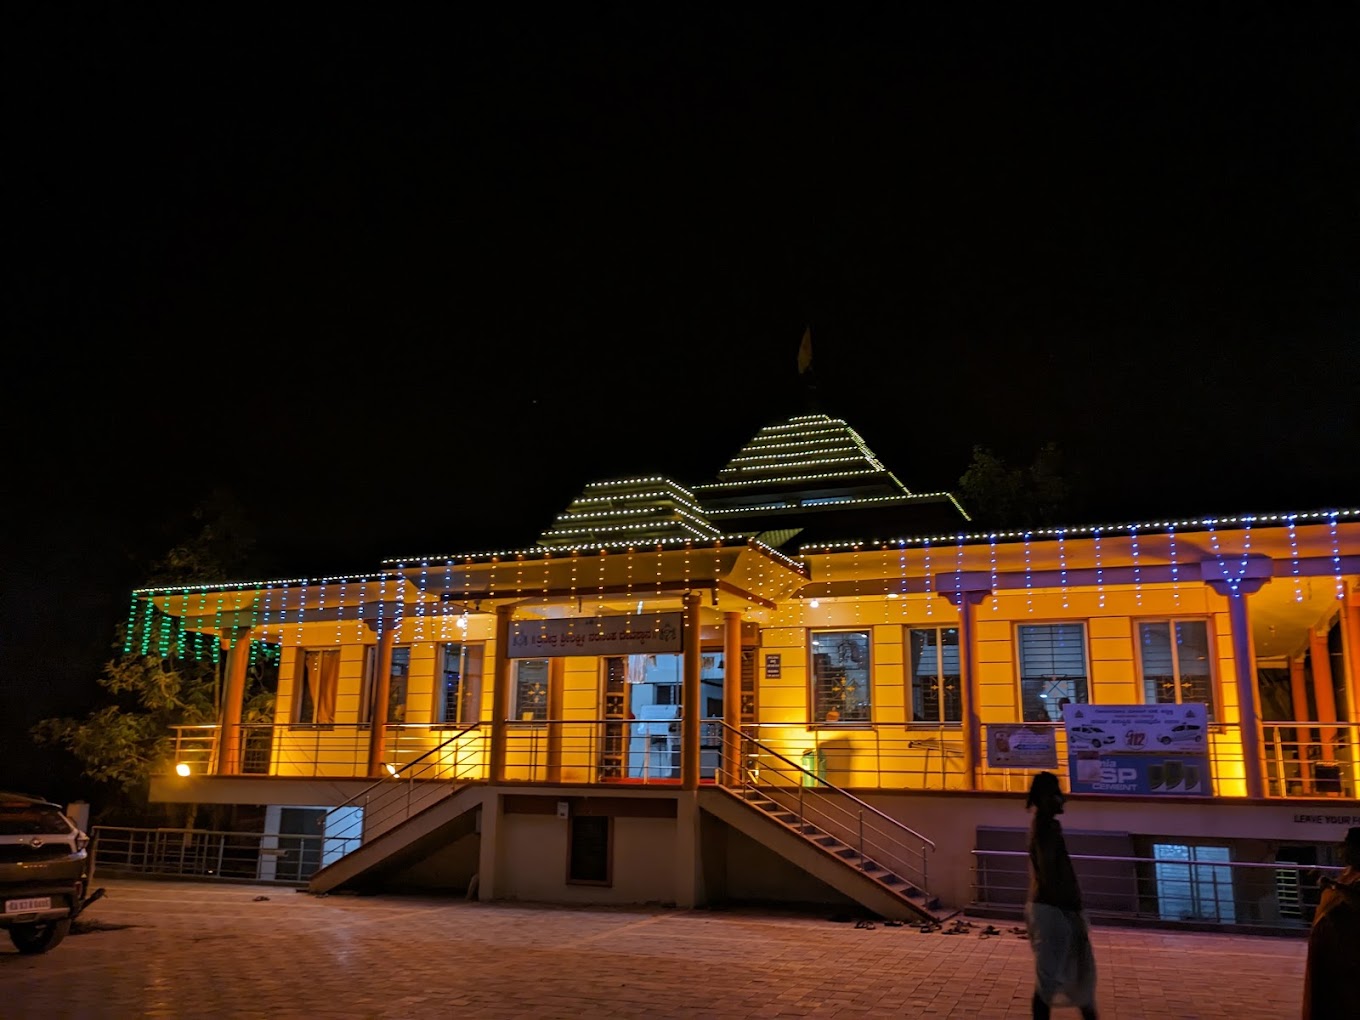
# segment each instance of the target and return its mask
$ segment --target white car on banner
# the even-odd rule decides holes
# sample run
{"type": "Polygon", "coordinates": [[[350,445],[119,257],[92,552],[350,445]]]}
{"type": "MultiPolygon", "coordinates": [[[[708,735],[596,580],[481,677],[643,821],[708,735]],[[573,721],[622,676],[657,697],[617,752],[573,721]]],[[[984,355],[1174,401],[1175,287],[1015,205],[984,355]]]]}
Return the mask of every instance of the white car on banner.
{"type": "Polygon", "coordinates": [[[1161,744],[1166,745],[1185,743],[1202,743],[1203,737],[1203,727],[1195,723],[1183,723],[1175,725],[1168,730],[1161,733],[1157,738],[1161,744]]]}

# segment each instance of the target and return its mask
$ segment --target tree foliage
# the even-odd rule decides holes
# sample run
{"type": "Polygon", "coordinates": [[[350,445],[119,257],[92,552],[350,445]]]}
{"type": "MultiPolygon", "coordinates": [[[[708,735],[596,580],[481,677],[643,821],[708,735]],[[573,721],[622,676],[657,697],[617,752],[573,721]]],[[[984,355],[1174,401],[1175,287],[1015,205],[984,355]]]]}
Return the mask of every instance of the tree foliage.
{"type": "MultiPolygon", "coordinates": [[[[124,654],[105,663],[99,682],[105,701],[83,718],[43,718],[30,731],[36,744],[63,748],[78,760],[85,776],[98,785],[106,803],[98,815],[143,815],[151,776],[167,769],[173,760],[175,726],[209,724],[218,722],[224,663],[222,655],[208,661],[153,655],[124,654]]],[[[253,541],[242,511],[229,494],[217,493],[193,512],[196,533],[174,543],[164,555],[149,566],[147,585],[203,585],[229,580],[228,572],[248,560],[253,541]]],[[[274,695],[268,669],[259,663],[248,671],[242,723],[272,721],[274,695]]],[[[115,637],[115,647],[122,648],[122,626],[115,637]]]]}
{"type": "Polygon", "coordinates": [[[1059,524],[1074,512],[1074,488],[1065,472],[1064,458],[1057,444],[1051,441],[1040,448],[1027,467],[1012,467],[987,447],[974,445],[972,462],[959,480],[959,496],[976,524],[989,528],[1015,528],[1038,527],[1059,524]]]}

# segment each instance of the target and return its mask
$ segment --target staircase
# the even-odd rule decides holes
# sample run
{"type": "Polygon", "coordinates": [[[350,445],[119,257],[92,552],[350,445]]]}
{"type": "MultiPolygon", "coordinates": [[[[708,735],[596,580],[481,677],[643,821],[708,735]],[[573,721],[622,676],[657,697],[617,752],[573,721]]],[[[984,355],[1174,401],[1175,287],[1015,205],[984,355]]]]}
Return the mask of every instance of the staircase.
{"type": "Polygon", "coordinates": [[[323,866],[308,880],[308,892],[323,893],[360,886],[381,874],[401,868],[433,847],[460,838],[473,828],[474,809],[482,804],[482,787],[469,784],[466,777],[474,774],[480,761],[476,740],[463,740],[475,727],[463,727],[434,748],[330,810],[323,818],[323,866]]]}
{"type": "Polygon", "coordinates": [[[939,923],[959,913],[928,892],[928,861],[936,846],[932,841],[846,791],[835,786],[754,739],[741,734],[740,781],[704,790],[700,806],[758,841],[884,920],[939,923]]]}

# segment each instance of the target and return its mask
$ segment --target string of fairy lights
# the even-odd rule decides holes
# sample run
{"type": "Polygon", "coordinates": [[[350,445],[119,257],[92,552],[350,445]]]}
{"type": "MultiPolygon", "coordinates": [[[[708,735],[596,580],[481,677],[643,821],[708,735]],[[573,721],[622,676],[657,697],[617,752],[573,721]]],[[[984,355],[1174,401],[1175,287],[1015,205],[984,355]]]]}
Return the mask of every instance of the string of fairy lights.
{"type": "MultiPolygon", "coordinates": [[[[871,572],[888,575],[895,560],[896,582],[885,577],[879,596],[900,598],[902,615],[915,603],[927,617],[935,614],[935,562],[943,536],[924,535],[894,539],[891,543],[831,543],[803,548],[796,559],[746,536],[721,536],[703,544],[673,536],[648,541],[645,547],[626,541],[597,542],[583,548],[530,548],[453,556],[386,560],[378,574],[231,583],[193,588],[171,586],[137,589],[129,606],[123,651],[135,654],[219,659],[227,634],[251,635],[251,661],[270,655],[287,639],[302,645],[312,620],[333,622],[336,643],[345,643],[345,620],[354,620],[356,639],[362,640],[369,617],[378,634],[399,626],[408,612],[415,616],[416,640],[432,639],[431,615],[440,617],[440,637],[447,636],[451,613],[437,609],[430,593],[435,578],[443,576],[442,591],[451,591],[461,574],[464,622],[472,597],[472,576],[480,569],[490,580],[490,591],[503,596],[512,590],[518,601],[535,592],[526,567],[532,559],[543,563],[542,589],[548,586],[552,563],[565,556],[570,562],[569,596],[575,604],[592,587],[597,615],[604,615],[609,563],[622,553],[622,589],[627,602],[634,602],[641,579],[638,556],[652,555],[656,567],[651,579],[654,598],[693,581],[699,549],[707,549],[705,569],[717,577],[721,550],[739,547],[758,549],[761,572],[776,565],[812,580],[809,557],[816,554],[824,580],[831,584],[838,555],[849,553],[847,567],[858,615],[866,561],[871,572]],[[665,581],[664,557],[673,550],[681,553],[683,579],[665,581]],[[598,561],[584,590],[579,567],[588,554],[598,561]],[[908,579],[919,576],[923,598],[911,604],[908,579]],[[863,552],[878,551],[877,560],[864,561],[863,552]]],[[[1307,526],[1324,524],[1336,599],[1346,596],[1341,524],[1357,520],[1360,510],[1335,510],[1160,521],[1116,526],[1129,559],[1135,604],[1141,609],[1149,582],[1143,538],[1159,530],[1166,536],[1166,550],[1153,564],[1159,568],[1154,584],[1169,584],[1173,604],[1179,607],[1185,580],[1182,548],[1188,536],[1202,530],[1230,593],[1237,594],[1248,574],[1263,527],[1279,528],[1279,560],[1287,560],[1294,602],[1304,600],[1303,577],[1317,575],[1316,565],[1305,571],[1302,531],[1307,526]]],[[[950,535],[956,587],[962,583],[970,546],[983,542],[994,611],[1000,610],[1002,548],[1019,544],[1027,613],[1035,613],[1038,582],[1034,558],[1039,544],[1048,544],[1057,560],[1056,581],[1064,608],[1070,608],[1072,539],[1087,536],[1098,608],[1105,609],[1109,583],[1107,556],[1110,525],[950,535]]],[[[1322,537],[1314,529],[1309,546],[1316,550],[1322,537]]],[[[552,597],[542,595],[545,619],[552,597]]]]}

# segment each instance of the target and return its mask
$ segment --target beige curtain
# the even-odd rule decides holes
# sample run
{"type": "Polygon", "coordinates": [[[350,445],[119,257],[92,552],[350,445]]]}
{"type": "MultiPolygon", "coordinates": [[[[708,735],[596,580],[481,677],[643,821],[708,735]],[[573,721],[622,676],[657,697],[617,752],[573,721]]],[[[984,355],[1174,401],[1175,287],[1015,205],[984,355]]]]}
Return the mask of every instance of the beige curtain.
{"type": "Polygon", "coordinates": [[[335,712],[339,678],[340,654],[338,650],[327,650],[322,653],[319,683],[319,690],[313,689],[314,702],[316,706],[316,723],[321,724],[333,724],[335,720],[335,712]]]}

